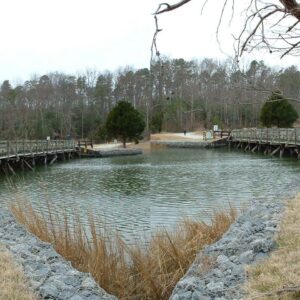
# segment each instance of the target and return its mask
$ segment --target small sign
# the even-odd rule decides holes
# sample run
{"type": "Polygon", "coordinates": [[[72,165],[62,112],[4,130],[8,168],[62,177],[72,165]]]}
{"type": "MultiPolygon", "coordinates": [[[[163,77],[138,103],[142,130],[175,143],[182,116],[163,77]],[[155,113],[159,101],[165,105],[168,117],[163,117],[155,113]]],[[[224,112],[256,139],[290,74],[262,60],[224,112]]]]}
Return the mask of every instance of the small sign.
{"type": "Polygon", "coordinates": [[[213,125],[213,131],[218,131],[218,125],[213,125]]]}
{"type": "Polygon", "coordinates": [[[207,131],[206,134],[206,138],[207,140],[212,139],[213,136],[211,131],[207,131]]]}
{"type": "Polygon", "coordinates": [[[50,136],[47,136],[46,140],[47,138],[47,141],[50,141],[50,136]]]}

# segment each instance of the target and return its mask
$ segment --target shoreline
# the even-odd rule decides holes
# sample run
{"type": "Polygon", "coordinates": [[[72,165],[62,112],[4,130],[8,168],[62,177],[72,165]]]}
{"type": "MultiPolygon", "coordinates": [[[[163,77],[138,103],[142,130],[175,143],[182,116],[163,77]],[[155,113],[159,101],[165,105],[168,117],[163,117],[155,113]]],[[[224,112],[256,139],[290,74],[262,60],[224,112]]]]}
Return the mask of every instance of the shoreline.
{"type": "MultiPolygon", "coordinates": [[[[207,247],[199,253],[187,272],[179,281],[174,289],[170,300],[243,299],[245,295],[242,286],[247,279],[245,268],[250,265],[268,257],[269,253],[277,247],[274,240],[286,203],[286,199],[294,198],[298,192],[295,191],[283,199],[279,197],[277,201],[271,201],[255,200],[249,208],[241,214],[219,241],[207,247]],[[208,257],[213,267],[207,272],[203,272],[208,257]]],[[[114,300],[118,298],[108,294],[92,279],[90,275],[76,270],[47,243],[41,241],[26,230],[23,225],[19,224],[7,209],[0,208],[0,242],[9,250],[17,264],[21,265],[32,287],[42,298],[51,297],[55,299],[71,299],[77,295],[83,299],[97,299],[114,300]]]]}
{"type": "Polygon", "coordinates": [[[52,245],[42,241],[32,234],[28,232],[23,225],[19,224],[10,212],[4,208],[0,208],[0,244],[4,245],[14,259],[14,262],[22,268],[31,288],[39,295],[40,299],[79,300],[116,300],[117,298],[105,292],[93,279],[90,274],[81,272],[72,267],[70,263],[55,251],[52,245]]]}
{"type": "Polygon", "coordinates": [[[288,193],[290,194],[283,199],[279,197],[277,201],[265,201],[261,200],[253,201],[252,205],[242,214],[238,218],[220,240],[213,244],[208,246],[198,254],[194,262],[186,273],[177,284],[169,300],[202,300],[217,299],[222,300],[245,299],[246,293],[242,286],[247,280],[247,275],[246,268],[250,265],[258,263],[269,257],[269,254],[276,249],[275,235],[278,231],[282,216],[287,204],[287,200],[293,200],[297,195],[297,191],[288,193]],[[214,266],[207,272],[200,271],[205,269],[205,263],[208,258],[214,266]]]}
{"type": "MultiPolygon", "coordinates": [[[[170,300],[200,300],[216,299],[223,300],[244,299],[245,293],[241,287],[247,278],[245,268],[267,257],[272,250],[276,248],[274,237],[277,232],[282,213],[286,205],[285,199],[290,199],[296,196],[297,191],[286,190],[278,193],[276,200],[253,200],[251,205],[241,214],[237,220],[223,236],[219,241],[207,247],[199,253],[187,272],[179,281],[174,289],[170,300]],[[213,266],[209,271],[203,272],[206,268],[205,264],[208,257],[213,266]]],[[[4,244],[13,256],[16,262],[21,265],[33,288],[44,298],[49,297],[65,300],[78,296],[82,299],[118,299],[108,294],[94,281],[89,274],[82,273],[71,267],[70,263],[58,254],[50,244],[42,242],[26,230],[23,225],[19,224],[7,209],[0,207],[0,243],[4,244]]],[[[173,143],[205,143],[192,141],[154,141],[154,144],[173,143]]],[[[141,143],[143,150],[151,151],[152,141],[141,143]]],[[[139,147],[139,145],[130,144],[127,149],[139,147]]]]}

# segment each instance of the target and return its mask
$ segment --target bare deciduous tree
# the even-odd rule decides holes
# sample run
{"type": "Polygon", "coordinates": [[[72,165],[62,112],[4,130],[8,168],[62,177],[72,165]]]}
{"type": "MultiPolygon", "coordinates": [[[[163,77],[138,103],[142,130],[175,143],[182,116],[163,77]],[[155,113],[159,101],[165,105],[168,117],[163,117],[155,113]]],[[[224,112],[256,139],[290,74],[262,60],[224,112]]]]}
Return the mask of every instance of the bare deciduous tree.
{"type": "MultiPolygon", "coordinates": [[[[267,48],[270,53],[277,52],[283,57],[288,54],[296,55],[300,53],[300,30],[299,26],[300,20],[300,3],[295,0],[249,0],[245,5],[244,9],[245,13],[245,20],[239,34],[236,38],[236,52],[237,56],[241,56],[245,52],[250,52],[254,49],[262,48],[267,48]]],[[[193,0],[182,0],[174,4],[161,3],[154,14],[156,26],[156,30],[154,35],[152,49],[152,58],[155,49],[157,55],[159,53],[156,46],[156,39],[157,35],[161,30],[158,26],[157,16],[161,14],[172,11],[192,1],[193,0]]],[[[236,0],[223,0],[223,5],[219,17],[219,24],[216,30],[218,33],[226,8],[231,9],[233,16],[236,4],[236,0]]],[[[203,0],[203,8],[210,0],[203,0]]]]}

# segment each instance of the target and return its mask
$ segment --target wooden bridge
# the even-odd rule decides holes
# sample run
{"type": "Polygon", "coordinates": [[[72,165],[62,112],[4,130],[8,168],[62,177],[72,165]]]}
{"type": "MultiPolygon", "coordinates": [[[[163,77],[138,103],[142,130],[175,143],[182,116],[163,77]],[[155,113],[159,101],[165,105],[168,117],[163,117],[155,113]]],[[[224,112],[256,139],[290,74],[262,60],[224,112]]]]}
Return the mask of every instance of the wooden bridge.
{"type": "Polygon", "coordinates": [[[280,157],[285,155],[296,156],[300,159],[300,128],[265,128],[261,129],[252,128],[246,129],[232,130],[229,139],[229,145],[245,151],[257,152],[260,151],[267,155],[274,155],[278,153],[280,157]]]}
{"type": "Polygon", "coordinates": [[[44,140],[17,140],[3,141],[0,141],[0,161],[1,171],[8,173],[15,173],[14,170],[19,169],[29,169],[33,170],[35,165],[45,165],[52,164],[56,161],[69,159],[80,156],[80,150],[77,144],[74,140],[50,140],[52,141],[44,140]]]}

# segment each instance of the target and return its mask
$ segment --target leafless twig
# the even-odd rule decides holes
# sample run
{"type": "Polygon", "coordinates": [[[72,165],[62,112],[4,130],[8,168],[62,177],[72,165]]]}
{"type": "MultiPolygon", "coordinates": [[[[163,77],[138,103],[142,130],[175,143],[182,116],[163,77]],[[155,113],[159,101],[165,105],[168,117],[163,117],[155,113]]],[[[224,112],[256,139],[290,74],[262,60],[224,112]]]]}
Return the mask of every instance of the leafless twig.
{"type": "Polygon", "coordinates": [[[156,15],[167,12],[174,10],[182,6],[191,1],[192,0],[183,0],[173,5],[171,5],[167,3],[161,3],[158,8],[156,12],[155,11],[155,15],[156,15]],[[167,8],[161,9],[164,6],[167,8]]]}
{"type": "MultiPolygon", "coordinates": [[[[300,23],[300,4],[295,0],[276,0],[279,2],[268,2],[268,0],[250,0],[244,11],[246,15],[244,23],[239,35],[235,38],[237,45],[235,48],[237,52],[237,56],[241,56],[245,52],[250,52],[255,49],[266,48],[270,53],[277,52],[281,54],[281,58],[290,54],[297,55],[300,51],[300,31],[298,27],[300,23]],[[292,22],[291,18],[296,18],[297,22],[292,22]]],[[[175,10],[190,2],[192,0],[182,0],[172,5],[167,3],[161,3],[154,14],[156,16],[163,13],[175,10]]],[[[216,30],[217,40],[219,43],[219,34],[222,21],[224,17],[224,13],[230,2],[229,0],[223,0],[221,12],[216,30]]],[[[230,24],[235,12],[235,0],[231,0],[231,11],[230,24]]],[[[206,4],[211,0],[203,0],[201,14],[206,4]]]]}

